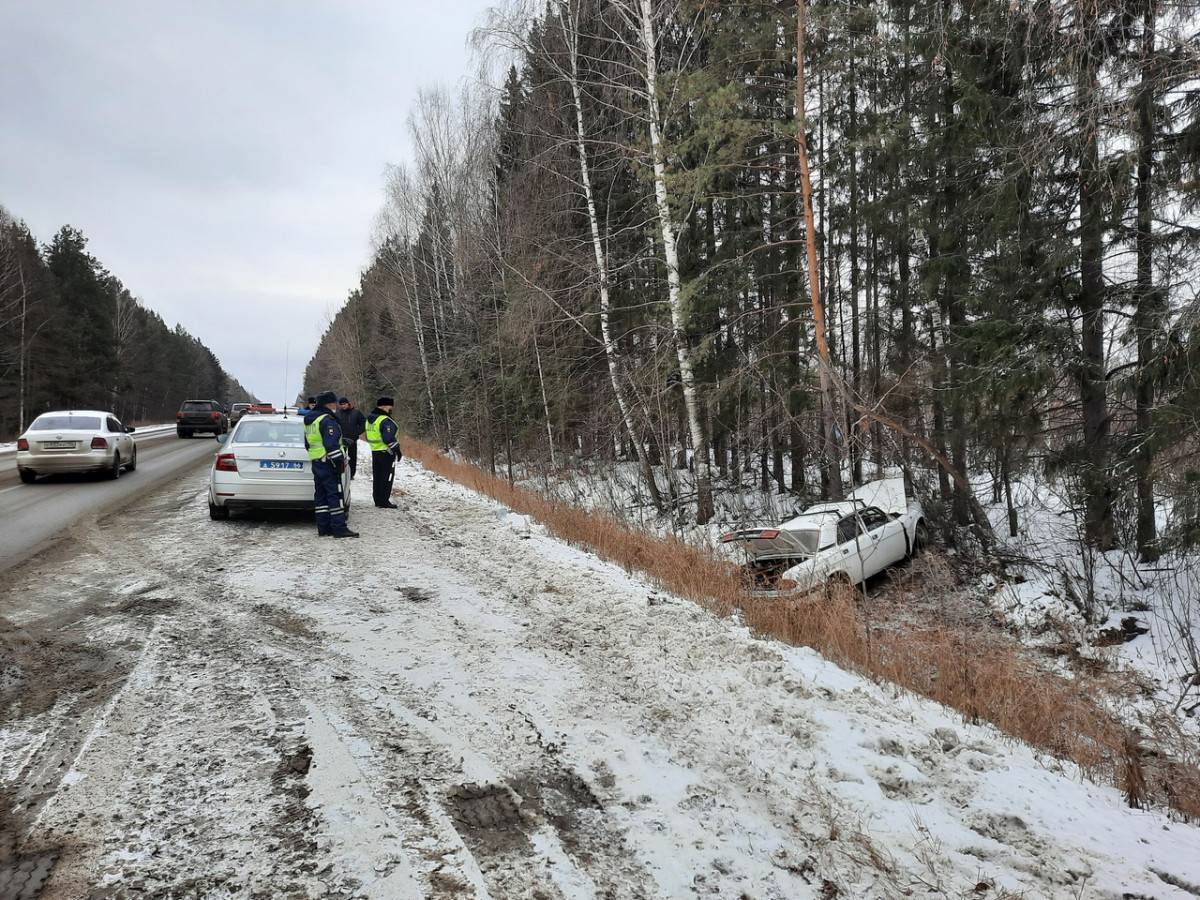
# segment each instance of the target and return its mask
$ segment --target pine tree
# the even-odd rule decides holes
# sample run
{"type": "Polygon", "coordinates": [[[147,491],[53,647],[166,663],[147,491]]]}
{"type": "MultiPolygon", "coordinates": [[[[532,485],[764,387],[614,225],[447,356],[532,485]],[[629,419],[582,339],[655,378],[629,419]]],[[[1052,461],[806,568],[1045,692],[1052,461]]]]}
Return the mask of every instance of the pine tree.
{"type": "Polygon", "coordinates": [[[110,409],[115,394],[119,365],[115,328],[117,301],[109,275],[86,249],[87,241],[78,230],[65,225],[48,246],[45,254],[48,267],[55,278],[60,301],[60,318],[53,325],[54,340],[65,361],[64,369],[52,388],[59,404],[66,407],[110,409]]]}

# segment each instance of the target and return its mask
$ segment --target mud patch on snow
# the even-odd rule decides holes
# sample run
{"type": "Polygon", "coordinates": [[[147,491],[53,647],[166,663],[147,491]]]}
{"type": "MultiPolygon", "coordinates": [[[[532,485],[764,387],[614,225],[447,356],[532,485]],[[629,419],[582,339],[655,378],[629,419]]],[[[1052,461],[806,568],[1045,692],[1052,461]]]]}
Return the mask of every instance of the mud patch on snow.
{"type": "Polygon", "coordinates": [[[317,632],[316,623],[310,618],[283,608],[266,604],[255,605],[254,610],[263,623],[285,634],[300,637],[313,637],[317,632]]]}
{"type": "Polygon", "coordinates": [[[314,815],[307,803],[311,790],[305,778],[312,764],[312,749],[305,744],[290,750],[281,750],[279,764],[271,776],[271,784],[278,807],[271,831],[280,850],[297,858],[296,870],[303,874],[313,874],[317,864],[311,860],[317,855],[317,845],[311,836],[314,830],[314,815]]]}
{"type": "Polygon", "coordinates": [[[0,898],[7,900],[32,900],[39,895],[59,856],[59,850],[19,853],[15,836],[4,823],[8,816],[0,812],[0,898]]]}
{"type": "Polygon", "coordinates": [[[553,825],[564,845],[573,850],[581,850],[584,843],[578,833],[582,825],[582,817],[589,813],[601,813],[603,808],[587,783],[574,772],[562,769],[518,777],[513,782],[513,787],[524,799],[528,807],[535,811],[539,818],[547,821],[553,825]]]}
{"type": "Polygon", "coordinates": [[[407,600],[414,603],[425,603],[429,602],[435,598],[434,594],[424,588],[409,586],[399,587],[396,590],[407,600]]]}
{"type": "Polygon", "coordinates": [[[66,695],[71,695],[73,704],[93,705],[105,702],[115,683],[127,675],[128,665],[120,654],[84,644],[85,639],[62,635],[53,643],[35,639],[27,634],[10,632],[0,635],[0,654],[3,658],[3,676],[0,680],[0,709],[5,720],[25,718],[39,715],[49,710],[66,695]]]}
{"type": "Polygon", "coordinates": [[[482,785],[469,783],[458,786],[451,791],[447,799],[449,809],[460,834],[477,855],[483,850],[489,855],[501,852],[510,853],[528,845],[524,830],[529,815],[522,811],[524,800],[506,785],[482,785]]]}

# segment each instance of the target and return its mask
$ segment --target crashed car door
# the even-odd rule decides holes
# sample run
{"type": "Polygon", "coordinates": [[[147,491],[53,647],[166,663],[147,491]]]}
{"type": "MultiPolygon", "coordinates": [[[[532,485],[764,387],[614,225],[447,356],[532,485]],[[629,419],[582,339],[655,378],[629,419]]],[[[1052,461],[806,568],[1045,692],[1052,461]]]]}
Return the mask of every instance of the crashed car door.
{"type": "Polygon", "coordinates": [[[826,568],[827,576],[841,571],[855,584],[863,580],[863,549],[871,544],[862,533],[862,527],[857,514],[851,514],[838,521],[836,532],[836,544],[825,551],[831,562],[826,568]]]}
{"type": "Polygon", "coordinates": [[[864,580],[880,572],[903,559],[907,552],[907,541],[902,522],[889,516],[877,507],[868,507],[858,513],[861,529],[858,541],[862,558],[862,576],[864,580]]]}

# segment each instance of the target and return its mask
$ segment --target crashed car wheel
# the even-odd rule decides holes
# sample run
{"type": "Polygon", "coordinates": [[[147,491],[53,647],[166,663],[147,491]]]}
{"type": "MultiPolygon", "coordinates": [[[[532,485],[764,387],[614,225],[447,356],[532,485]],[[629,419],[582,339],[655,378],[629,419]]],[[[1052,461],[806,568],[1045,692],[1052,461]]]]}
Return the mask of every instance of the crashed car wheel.
{"type": "Polygon", "coordinates": [[[923,521],[919,521],[915,526],[913,538],[909,556],[914,557],[923,552],[927,548],[929,539],[928,529],[923,521]]]}
{"type": "Polygon", "coordinates": [[[228,508],[224,506],[219,506],[210,503],[209,508],[210,518],[214,520],[226,520],[229,518],[230,512],[228,508]]]}

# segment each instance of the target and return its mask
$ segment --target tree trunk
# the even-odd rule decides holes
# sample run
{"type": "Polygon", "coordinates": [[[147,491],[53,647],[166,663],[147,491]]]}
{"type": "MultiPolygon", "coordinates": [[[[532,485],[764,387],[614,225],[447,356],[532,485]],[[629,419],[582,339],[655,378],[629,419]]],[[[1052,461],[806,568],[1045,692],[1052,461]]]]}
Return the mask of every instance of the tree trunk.
{"type": "Polygon", "coordinates": [[[838,420],[833,370],[826,334],[825,313],[821,296],[820,281],[806,136],[804,78],[804,0],[798,0],[797,33],[797,145],[806,233],[808,268],[822,394],[824,431],[823,438],[824,460],[829,497],[838,501],[844,497],[841,469],[841,458],[837,424],[838,420]]]}
{"type": "Polygon", "coordinates": [[[1082,412],[1085,507],[1085,535],[1090,545],[1101,551],[1114,549],[1116,541],[1112,510],[1113,501],[1109,465],[1109,421],[1105,364],[1103,257],[1103,188],[1099,157],[1099,127],[1095,96],[1099,89],[1097,66],[1091,55],[1094,51],[1086,47],[1083,52],[1085,61],[1078,90],[1081,135],[1079,164],[1081,359],[1080,392],[1082,412]]]}
{"type": "MultiPolygon", "coordinates": [[[[846,151],[849,155],[850,275],[850,291],[851,389],[856,396],[862,396],[862,366],[860,293],[862,286],[859,246],[860,236],[858,154],[856,145],[858,130],[856,47],[855,34],[853,30],[850,37],[851,54],[848,66],[849,89],[848,94],[850,139],[846,151]]],[[[852,416],[846,415],[847,453],[852,485],[861,484],[863,479],[863,445],[859,440],[852,416]]]]}
{"type": "Polygon", "coordinates": [[[409,264],[411,286],[405,290],[408,311],[413,327],[418,347],[421,367],[431,419],[431,426],[437,427],[438,417],[434,392],[434,381],[431,369],[428,350],[426,344],[426,333],[420,301],[414,249],[410,246],[406,252],[409,264]]]}
{"type": "Polygon", "coordinates": [[[537,337],[535,332],[533,340],[537,367],[539,387],[543,408],[543,414],[545,419],[549,451],[552,470],[557,468],[552,418],[546,388],[546,381],[543,370],[541,353],[537,337]]]}
{"type": "Polygon", "coordinates": [[[635,456],[655,508],[660,514],[666,511],[656,478],[633,416],[633,408],[627,396],[622,379],[618,347],[612,335],[609,269],[591,179],[578,66],[578,10],[566,0],[558,0],[558,12],[564,26],[570,69],[568,73],[575,113],[575,140],[580,170],[580,179],[584,191],[599,294],[601,332],[610,381],[618,406],[628,442],[635,456]]]}
{"type": "Polygon", "coordinates": [[[1154,448],[1152,444],[1150,413],[1154,405],[1156,358],[1155,338],[1161,313],[1161,299],[1154,285],[1153,266],[1153,160],[1154,138],[1152,69],[1154,57],[1156,2],[1151,0],[1144,13],[1143,26],[1142,76],[1137,99],[1137,166],[1136,287],[1137,305],[1134,326],[1137,337],[1138,371],[1136,394],[1136,444],[1133,463],[1136,484],[1137,506],[1136,543],[1140,558],[1147,563],[1157,558],[1153,478],[1154,448]]]}
{"type": "Polygon", "coordinates": [[[712,482],[707,442],[702,415],[702,404],[687,343],[687,322],[681,292],[681,280],[677,241],[677,228],[670,206],[666,182],[665,149],[660,129],[661,113],[657,90],[657,51],[652,15],[651,0],[640,0],[641,34],[646,64],[645,76],[649,109],[648,121],[653,170],[654,191],[660,226],[668,284],[668,300],[688,427],[693,447],[693,463],[697,494],[697,524],[706,524],[713,516],[712,482]]]}

